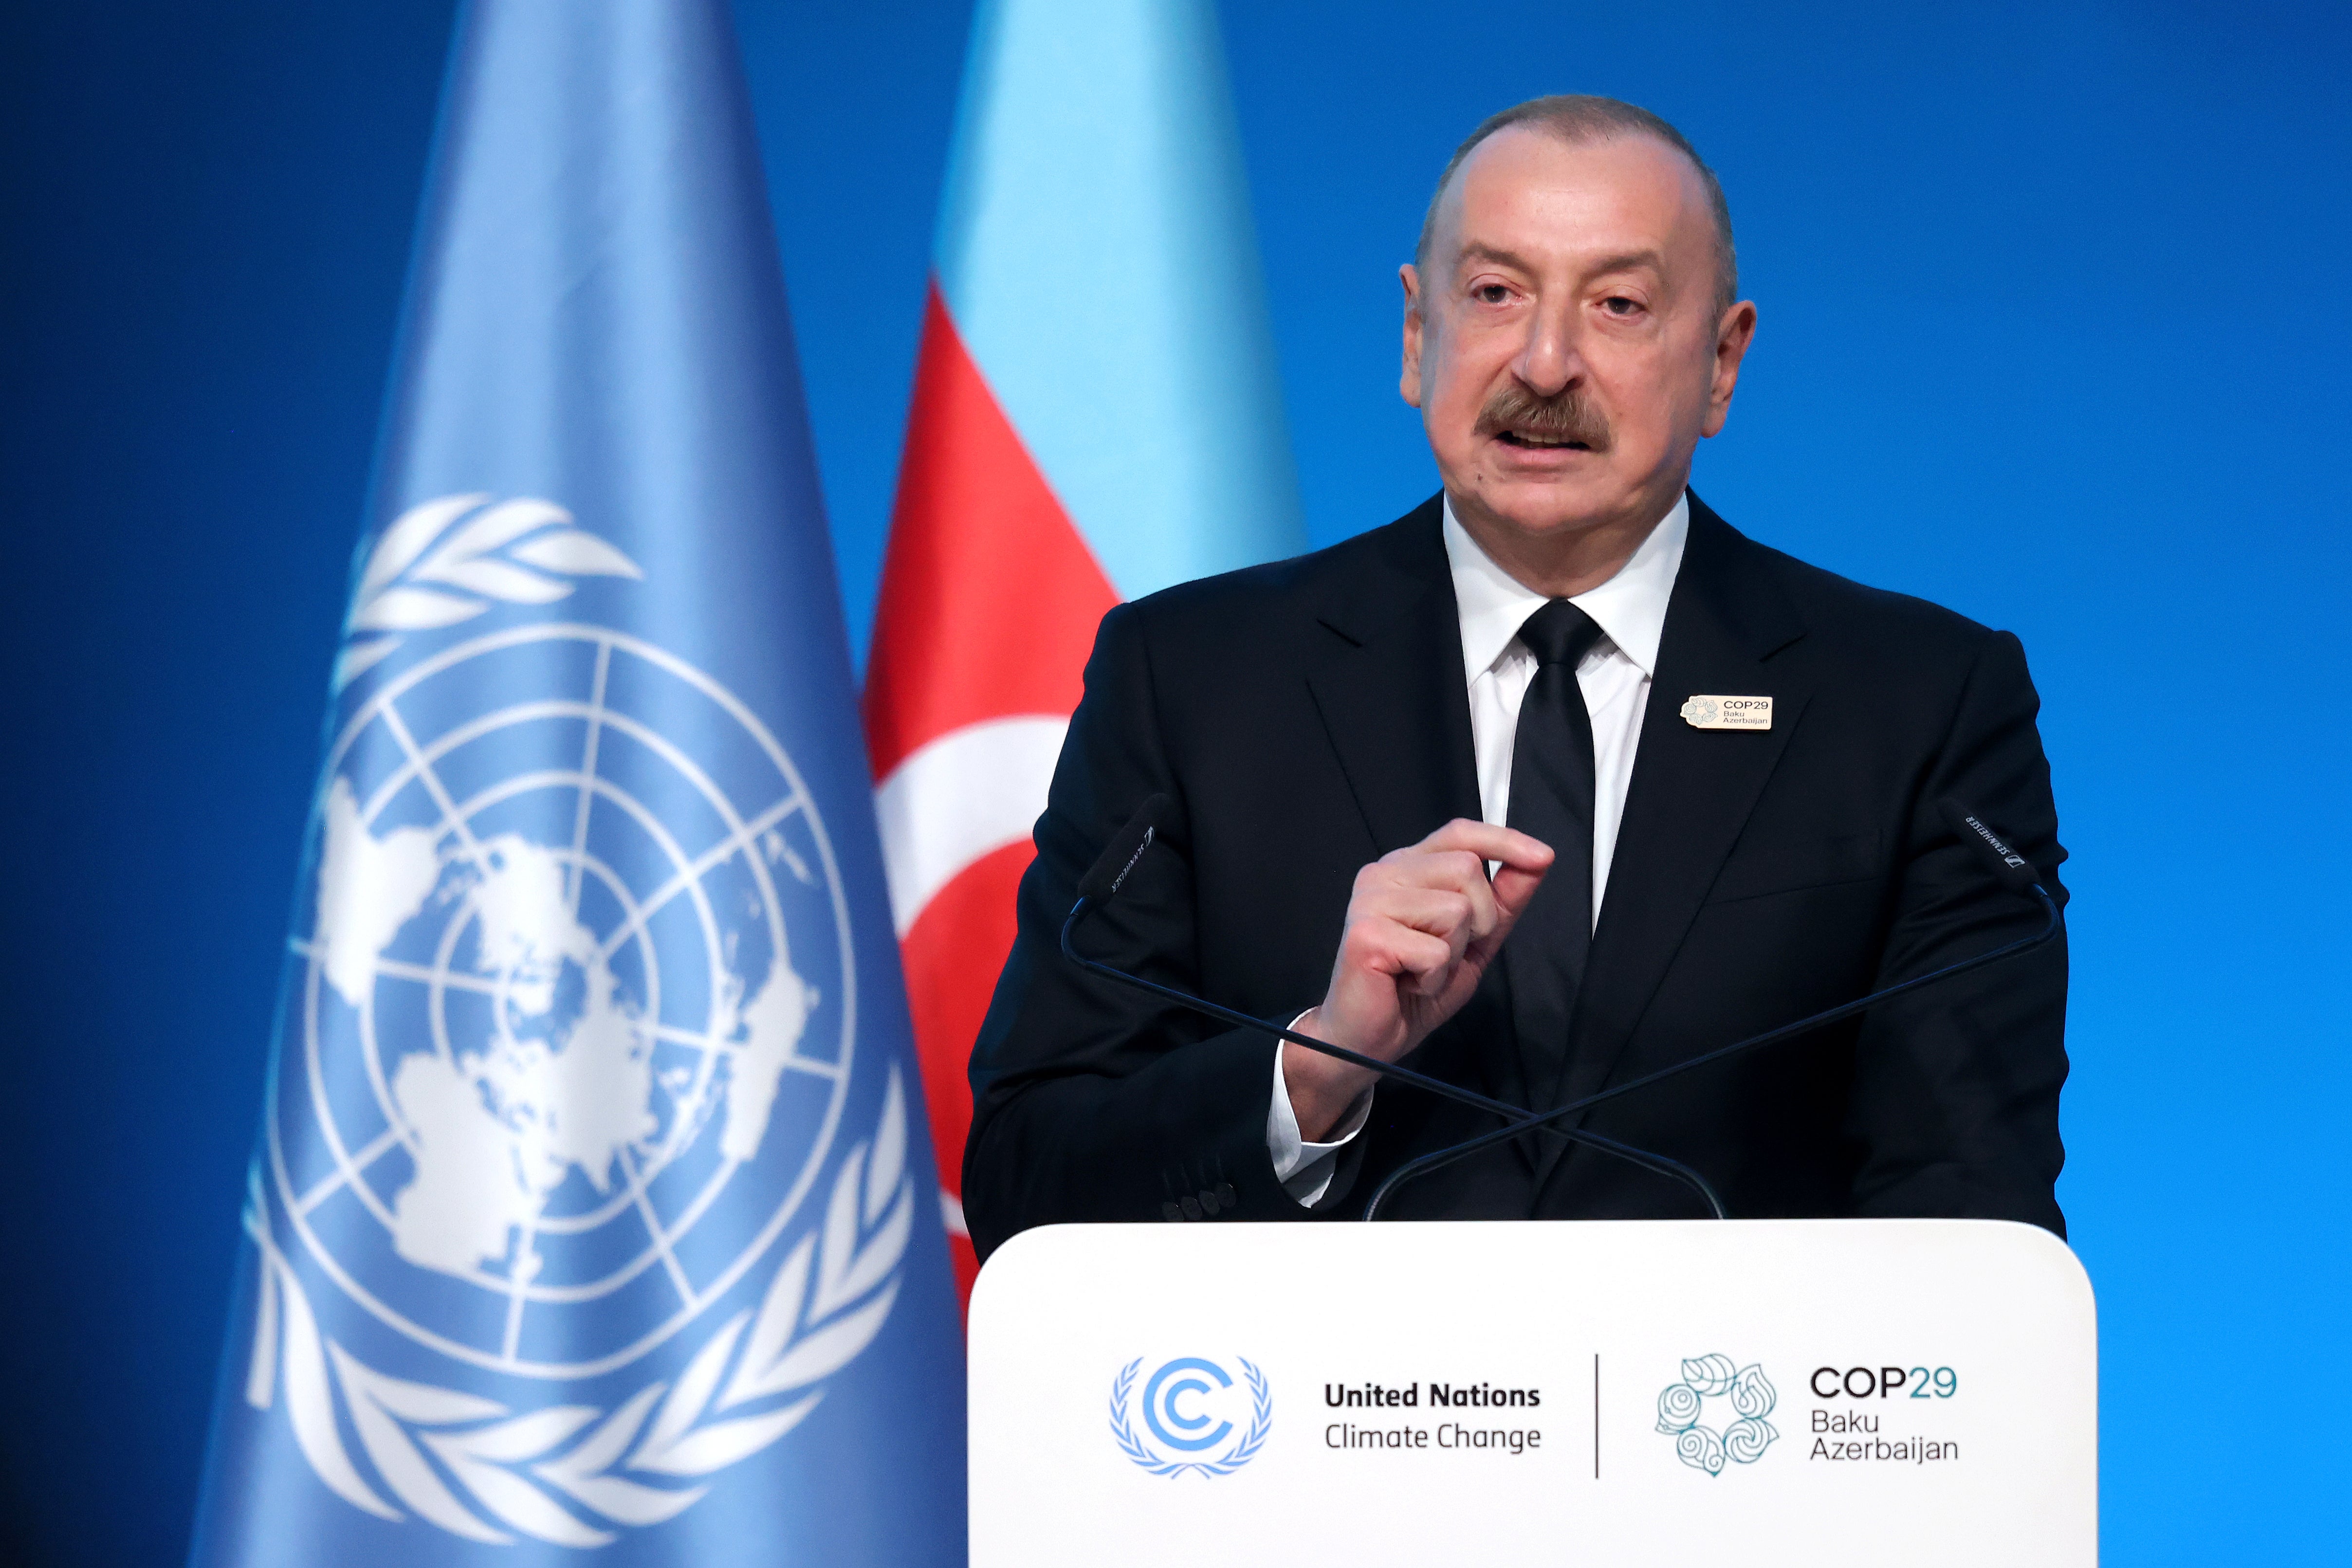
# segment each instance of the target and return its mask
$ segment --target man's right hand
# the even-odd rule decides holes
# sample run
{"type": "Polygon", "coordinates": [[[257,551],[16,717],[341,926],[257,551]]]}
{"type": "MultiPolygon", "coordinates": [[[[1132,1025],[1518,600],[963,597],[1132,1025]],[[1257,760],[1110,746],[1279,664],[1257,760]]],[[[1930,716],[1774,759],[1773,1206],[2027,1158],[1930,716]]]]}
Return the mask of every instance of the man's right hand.
{"type": "MultiPolygon", "coordinates": [[[[1298,1031],[1383,1061],[1402,1058],[1467,1002],[1552,862],[1553,852],[1539,841],[1507,828],[1457,818],[1413,846],[1393,852],[1358,873],[1326,998],[1293,1027],[1298,1031]],[[1500,862],[1490,883],[1486,869],[1488,862],[1500,862]]],[[[1308,1142],[1321,1142],[1370,1085],[1374,1072],[1291,1043],[1284,1047],[1283,1072],[1301,1134],[1308,1142]]]]}

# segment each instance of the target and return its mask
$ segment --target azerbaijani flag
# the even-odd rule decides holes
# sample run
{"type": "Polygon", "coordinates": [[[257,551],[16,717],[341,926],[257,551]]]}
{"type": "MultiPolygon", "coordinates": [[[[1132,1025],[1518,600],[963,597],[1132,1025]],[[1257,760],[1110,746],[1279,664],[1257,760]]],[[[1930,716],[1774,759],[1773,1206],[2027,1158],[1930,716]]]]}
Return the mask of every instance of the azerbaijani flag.
{"type": "Polygon", "coordinates": [[[971,1115],[968,1054],[1014,935],[1014,895],[1098,620],[1121,599],[1302,550],[1303,532],[1239,144],[1213,8],[1204,0],[982,0],[976,18],[943,204],[897,507],[885,562],[864,712],[891,895],[959,1280],[967,1296],[976,1266],[956,1190],[971,1115]]]}

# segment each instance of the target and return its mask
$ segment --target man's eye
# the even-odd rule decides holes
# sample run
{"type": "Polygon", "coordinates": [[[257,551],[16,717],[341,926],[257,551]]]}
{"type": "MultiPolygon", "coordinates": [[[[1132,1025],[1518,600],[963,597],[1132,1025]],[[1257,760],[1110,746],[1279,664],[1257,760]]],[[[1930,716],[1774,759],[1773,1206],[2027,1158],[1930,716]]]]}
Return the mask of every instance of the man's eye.
{"type": "Polygon", "coordinates": [[[1498,305],[1507,301],[1509,292],[1507,287],[1499,284],[1488,284],[1474,289],[1474,298],[1484,303],[1498,305]]]}
{"type": "Polygon", "coordinates": [[[1603,308],[1612,314],[1621,317],[1630,316],[1640,309],[1639,303],[1626,297],[1611,297],[1602,302],[1603,308]]]}

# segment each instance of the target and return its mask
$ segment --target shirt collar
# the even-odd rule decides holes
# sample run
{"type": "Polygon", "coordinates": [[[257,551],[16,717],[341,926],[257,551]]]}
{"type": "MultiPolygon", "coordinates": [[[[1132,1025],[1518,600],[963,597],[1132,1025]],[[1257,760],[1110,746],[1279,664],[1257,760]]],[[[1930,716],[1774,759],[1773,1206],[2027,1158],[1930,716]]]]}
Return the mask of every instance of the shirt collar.
{"type": "MultiPolygon", "coordinates": [[[[1654,676],[1667,608],[1686,542],[1689,509],[1686,491],[1613,577],[1570,601],[1590,615],[1609,639],[1647,675],[1654,676]]],[[[1473,680],[1496,664],[1516,644],[1517,631],[1547,598],[1516,580],[1471,538],[1456,518],[1449,496],[1444,499],[1443,534],[1457,605],[1466,679],[1473,680]]]]}

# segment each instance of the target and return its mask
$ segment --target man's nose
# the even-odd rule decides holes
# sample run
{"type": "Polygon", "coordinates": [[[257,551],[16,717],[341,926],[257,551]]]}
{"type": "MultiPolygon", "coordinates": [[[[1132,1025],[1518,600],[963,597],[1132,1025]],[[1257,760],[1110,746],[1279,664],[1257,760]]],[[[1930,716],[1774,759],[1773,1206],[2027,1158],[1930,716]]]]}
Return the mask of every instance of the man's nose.
{"type": "Polygon", "coordinates": [[[1575,332],[1576,319],[1572,302],[1544,298],[1528,319],[1522,348],[1513,365],[1515,375],[1538,396],[1550,396],[1565,389],[1581,375],[1583,368],[1575,332]]]}

